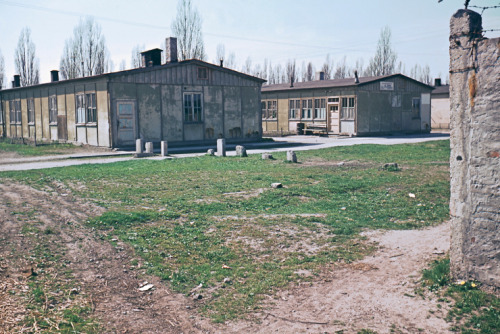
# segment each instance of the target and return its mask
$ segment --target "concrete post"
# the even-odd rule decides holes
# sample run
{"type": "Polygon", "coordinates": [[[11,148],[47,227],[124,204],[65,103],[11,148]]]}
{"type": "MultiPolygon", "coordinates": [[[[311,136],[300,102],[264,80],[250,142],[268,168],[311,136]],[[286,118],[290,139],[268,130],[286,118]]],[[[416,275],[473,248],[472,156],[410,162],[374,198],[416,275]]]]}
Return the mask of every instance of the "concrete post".
{"type": "Polygon", "coordinates": [[[223,138],[219,139],[217,139],[217,156],[225,157],[226,156],[225,139],[223,138]]]}
{"type": "Polygon", "coordinates": [[[166,141],[161,141],[161,156],[167,156],[168,154],[168,142],[166,141]]]}
{"type": "Polygon", "coordinates": [[[246,148],[244,146],[238,145],[236,147],[236,155],[240,157],[248,157],[246,150],[246,148]]]}
{"type": "Polygon", "coordinates": [[[142,139],[137,139],[136,142],[136,153],[143,153],[142,139]]]}
{"type": "Polygon", "coordinates": [[[153,143],[151,142],[146,142],[145,147],[145,153],[147,153],[152,154],[153,152],[153,143]]]}
{"type": "Polygon", "coordinates": [[[295,152],[291,150],[287,151],[287,161],[294,163],[297,163],[297,158],[295,152]]]}
{"type": "Polygon", "coordinates": [[[450,97],[451,125],[450,144],[451,148],[450,165],[451,178],[450,211],[452,228],[450,255],[450,267],[453,278],[463,280],[477,280],[486,285],[500,287],[500,190],[499,186],[500,174],[500,93],[497,80],[500,76],[500,47],[500,38],[486,39],[482,37],[482,16],[472,10],[459,10],[452,17],[450,23],[450,97]]]}

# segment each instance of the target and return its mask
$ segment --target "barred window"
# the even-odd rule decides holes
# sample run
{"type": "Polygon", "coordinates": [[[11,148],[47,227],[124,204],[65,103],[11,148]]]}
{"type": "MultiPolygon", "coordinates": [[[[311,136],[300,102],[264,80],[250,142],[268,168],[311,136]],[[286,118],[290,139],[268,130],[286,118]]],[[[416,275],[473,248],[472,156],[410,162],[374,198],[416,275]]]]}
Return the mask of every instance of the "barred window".
{"type": "Polygon", "coordinates": [[[343,97],[342,100],[342,105],[341,114],[340,116],[341,120],[354,120],[355,118],[355,98],[353,97],[343,97]]]}
{"type": "Polygon", "coordinates": [[[53,124],[57,124],[57,112],[58,114],[57,105],[57,99],[56,95],[53,95],[49,97],[49,123],[53,124]]]}
{"type": "Polygon", "coordinates": [[[28,123],[30,124],[34,124],[35,120],[34,100],[33,98],[29,98],[27,101],[28,115],[28,123]]]}
{"type": "Polygon", "coordinates": [[[202,93],[184,93],[184,122],[201,122],[203,114],[202,99],[202,93]]]}

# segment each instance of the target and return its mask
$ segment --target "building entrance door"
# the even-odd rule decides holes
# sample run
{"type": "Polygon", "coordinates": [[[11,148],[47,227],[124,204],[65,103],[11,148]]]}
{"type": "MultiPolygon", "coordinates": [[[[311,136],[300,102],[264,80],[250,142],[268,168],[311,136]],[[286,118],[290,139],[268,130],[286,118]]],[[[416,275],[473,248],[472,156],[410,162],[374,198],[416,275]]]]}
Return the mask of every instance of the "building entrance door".
{"type": "Polygon", "coordinates": [[[116,105],[117,111],[117,146],[125,146],[134,145],[136,137],[135,105],[135,101],[117,101],[116,105]]]}

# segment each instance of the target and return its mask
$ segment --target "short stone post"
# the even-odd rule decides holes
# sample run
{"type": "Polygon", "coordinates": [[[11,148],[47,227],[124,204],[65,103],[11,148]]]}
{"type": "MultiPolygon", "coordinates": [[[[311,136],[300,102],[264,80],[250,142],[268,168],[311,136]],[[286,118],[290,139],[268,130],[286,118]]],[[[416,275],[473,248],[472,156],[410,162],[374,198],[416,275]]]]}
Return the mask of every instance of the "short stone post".
{"type": "Polygon", "coordinates": [[[145,147],[145,153],[153,154],[153,143],[151,142],[146,142],[145,147]]]}
{"type": "Polygon", "coordinates": [[[166,141],[161,141],[161,156],[167,156],[168,154],[168,142],[166,141]]]}
{"type": "Polygon", "coordinates": [[[240,157],[248,157],[246,150],[246,148],[244,146],[238,145],[236,147],[236,155],[240,157]]]}
{"type": "Polygon", "coordinates": [[[208,149],[207,151],[207,155],[212,156],[216,155],[215,154],[215,150],[213,149],[208,149]]]}
{"type": "Polygon", "coordinates": [[[142,139],[136,139],[136,153],[141,154],[139,153],[143,153],[142,139]]]}
{"type": "Polygon", "coordinates": [[[217,156],[225,157],[226,156],[225,139],[223,138],[219,139],[217,139],[217,156]]]}
{"type": "Polygon", "coordinates": [[[269,153],[263,153],[262,155],[262,159],[267,160],[265,159],[269,159],[272,160],[273,158],[273,156],[269,153]]]}
{"type": "Polygon", "coordinates": [[[287,151],[287,160],[288,162],[297,163],[297,158],[295,152],[291,150],[287,151]]]}

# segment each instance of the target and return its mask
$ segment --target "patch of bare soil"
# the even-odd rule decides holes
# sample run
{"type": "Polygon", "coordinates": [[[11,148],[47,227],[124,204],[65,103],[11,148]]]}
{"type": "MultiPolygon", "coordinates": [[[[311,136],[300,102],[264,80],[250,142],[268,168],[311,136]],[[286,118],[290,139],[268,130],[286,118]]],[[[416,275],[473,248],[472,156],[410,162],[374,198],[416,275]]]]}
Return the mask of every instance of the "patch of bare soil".
{"type": "Polygon", "coordinates": [[[214,331],[212,324],[198,316],[193,301],[181,295],[172,292],[156,278],[148,277],[138,270],[130,270],[133,253],[123,244],[118,243],[118,247],[114,247],[107,241],[100,240],[97,235],[81,224],[90,216],[95,216],[103,210],[76,199],[69,195],[61,196],[56,193],[49,194],[24,185],[9,182],[0,185],[1,198],[0,203],[0,283],[0,333],[15,333],[24,330],[19,322],[30,312],[24,308],[26,302],[16,290],[25,290],[31,264],[28,255],[34,246],[27,237],[20,233],[23,224],[40,222],[44,229],[50,228],[53,244],[66,247],[65,258],[74,274],[75,283],[80,287],[80,294],[89,296],[94,307],[94,316],[99,319],[104,328],[104,333],[210,333],[214,331]],[[137,289],[146,280],[155,285],[155,290],[142,292],[137,289]],[[22,212],[32,214],[18,215],[22,212]]]}
{"type": "Polygon", "coordinates": [[[398,333],[442,333],[447,331],[448,325],[443,319],[447,306],[439,310],[436,300],[430,295],[424,299],[415,294],[421,270],[430,262],[449,249],[449,223],[423,230],[379,232],[365,233],[370,240],[380,244],[373,256],[349,265],[340,265],[322,275],[319,282],[299,284],[281,292],[262,312],[254,315],[251,321],[240,321],[218,326],[199,316],[195,301],[171,291],[160,280],[132,267],[133,251],[126,245],[118,241],[113,245],[82,224],[87,218],[101,213],[102,209],[76,198],[66,189],[54,189],[46,192],[13,182],[0,184],[0,313],[0,333],[15,333],[23,331],[21,321],[30,311],[25,309],[26,302],[21,295],[28,289],[27,284],[33,264],[29,259],[34,246],[33,239],[21,231],[23,224],[41,224],[42,229],[50,228],[52,232],[46,236],[54,246],[65,248],[63,256],[74,276],[74,282],[80,289],[80,294],[87,297],[93,306],[93,314],[102,324],[104,333],[330,333],[355,333],[364,328],[383,333],[391,331],[398,333]],[[143,292],[138,289],[145,280],[155,285],[155,289],[143,292]]]}
{"type": "Polygon", "coordinates": [[[281,292],[274,305],[265,311],[255,315],[256,323],[238,322],[228,324],[228,332],[255,333],[334,333],[338,331],[345,333],[356,333],[362,329],[368,329],[381,333],[393,332],[398,333],[446,333],[449,326],[443,318],[447,312],[446,305],[438,309],[436,298],[429,294],[425,299],[415,294],[421,270],[430,262],[446,252],[449,247],[449,223],[422,230],[376,232],[366,233],[370,240],[380,243],[375,255],[350,265],[340,266],[326,275],[321,283],[303,283],[289,290],[281,292]]]}

